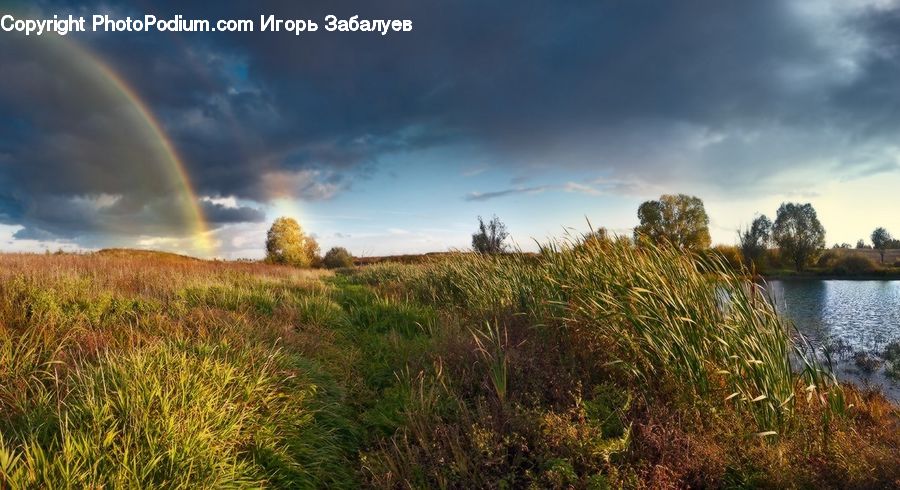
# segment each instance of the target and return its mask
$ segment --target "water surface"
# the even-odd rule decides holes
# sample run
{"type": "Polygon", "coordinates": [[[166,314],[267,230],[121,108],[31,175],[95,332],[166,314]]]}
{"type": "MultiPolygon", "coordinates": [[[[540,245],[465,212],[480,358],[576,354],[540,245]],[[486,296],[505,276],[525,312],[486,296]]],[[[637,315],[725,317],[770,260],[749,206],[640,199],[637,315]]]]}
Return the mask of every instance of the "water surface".
{"type": "Polygon", "coordinates": [[[900,281],[856,280],[799,280],[774,280],[769,282],[768,289],[779,313],[792,321],[813,347],[820,347],[826,343],[833,345],[846,344],[850,349],[838,349],[832,357],[831,367],[839,379],[880,389],[888,398],[900,403],[900,383],[886,376],[883,367],[872,373],[866,373],[860,370],[853,360],[853,353],[864,351],[877,356],[888,342],[900,340],[900,281]]]}
{"type": "Polygon", "coordinates": [[[842,339],[858,350],[877,350],[889,341],[900,339],[900,281],[854,280],[774,280],[769,282],[768,287],[780,313],[793,321],[799,330],[814,344],[819,344],[830,338],[842,339]]]}

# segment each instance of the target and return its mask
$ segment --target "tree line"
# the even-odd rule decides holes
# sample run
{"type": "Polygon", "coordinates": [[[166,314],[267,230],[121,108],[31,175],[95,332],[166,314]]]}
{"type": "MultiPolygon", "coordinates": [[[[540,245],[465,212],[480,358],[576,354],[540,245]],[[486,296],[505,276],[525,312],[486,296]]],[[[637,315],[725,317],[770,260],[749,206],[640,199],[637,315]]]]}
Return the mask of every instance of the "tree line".
{"type": "MultiPolygon", "coordinates": [[[[739,249],[747,266],[756,267],[771,248],[776,247],[781,255],[798,271],[802,271],[817,259],[825,247],[825,231],[812,204],[785,202],[777,209],[774,223],[764,214],[756,217],[748,227],[738,230],[739,249]]],[[[662,195],[659,200],[645,201],[638,209],[639,224],[634,231],[635,242],[647,240],[657,243],[667,243],[673,246],[697,251],[708,248],[711,242],[708,228],[709,220],[702,200],[694,196],[680,195],[662,195]]],[[[871,235],[872,248],[879,251],[882,264],[886,249],[900,248],[900,243],[884,227],[877,227],[871,235]]],[[[860,240],[858,248],[864,246],[864,241],[860,240]]]]}
{"type": "MultiPolygon", "coordinates": [[[[784,202],[777,210],[774,223],[764,213],[755,217],[749,226],[738,230],[738,249],[745,265],[757,269],[762,260],[773,248],[798,271],[802,271],[816,260],[825,248],[825,231],[811,203],[784,202]]],[[[637,211],[639,225],[634,228],[633,239],[636,244],[646,243],[663,244],[691,251],[701,251],[710,248],[709,218],[701,198],[684,194],[665,194],[658,199],[642,202],[637,211]]],[[[271,263],[285,264],[302,267],[348,267],[353,265],[354,257],[344,247],[333,247],[321,258],[319,246],[314,237],[306,234],[294,218],[282,217],[275,220],[268,232],[266,243],[266,260],[271,263]]],[[[487,222],[479,215],[477,231],[472,235],[472,251],[489,254],[505,253],[508,248],[506,241],[509,235],[506,225],[495,215],[487,222]]],[[[884,227],[877,227],[870,236],[871,247],[860,239],[856,248],[872,248],[879,251],[882,263],[887,249],[900,249],[900,240],[895,239],[884,227]]],[[[840,244],[834,248],[850,248],[850,244],[840,244]]],[[[598,232],[605,237],[605,229],[598,232]]]]}

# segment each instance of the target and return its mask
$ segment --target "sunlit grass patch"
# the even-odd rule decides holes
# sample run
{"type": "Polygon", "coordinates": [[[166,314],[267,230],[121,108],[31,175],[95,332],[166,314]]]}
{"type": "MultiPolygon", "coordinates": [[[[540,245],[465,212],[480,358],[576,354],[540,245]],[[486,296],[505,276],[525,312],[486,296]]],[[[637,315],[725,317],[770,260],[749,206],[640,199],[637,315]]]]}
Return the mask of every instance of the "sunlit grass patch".
{"type": "Polygon", "coordinates": [[[54,414],[40,425],[16,427],[6,435],[0,459],[6,462],[0,470],[0,479],[15,487],[42,486],[81,486],[207,488],[258,486],[274,476],[266,469],[278,469],[280,473],[290,473],[298,484],[319,485],[335,476],[323,473],[336,471],[335,462],[339,449],[326,432],[313,430],[315,384],[299,382],[283,354],[249,349],[235,352],[221,345],[163,345],[109,358],[96,365],[82,367],[62,381],[73,389],[58,406],[43,411],[54,414]],[[297,461],[297,452],[288,452],[287,447],[312,436],[321,459],[307,453],[305,461],[297,461]],[[316,463],[324,463],[328,468],[316,468],[316,463]]]}
{"type": "Polygon", "coordinates": [[[225,285],[213,284],[185,288],[180,294],[190,307],[204,306],[214,308],[219,308],[231,311],[251,308],[263,313],[272,313],[278,300],[277,293],[269,289],[242,285],[225,285]]]}
{"type": "Polygon", "coordinates": [[[327,328],[337,329],[349,326],[350,321],[346,313],[340,305],[326,296],[316,295],[308,295],[299,298],[293,303],[299,323],[298,328],[309,327],[314,327],[322,329],[327,328]]]}

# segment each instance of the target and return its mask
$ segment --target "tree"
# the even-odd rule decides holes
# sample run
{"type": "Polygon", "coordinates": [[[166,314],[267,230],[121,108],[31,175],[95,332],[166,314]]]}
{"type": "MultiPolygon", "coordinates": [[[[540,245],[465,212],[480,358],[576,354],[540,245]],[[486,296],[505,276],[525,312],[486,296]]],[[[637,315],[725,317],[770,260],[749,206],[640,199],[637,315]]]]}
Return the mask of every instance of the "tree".
{"type": "Polygon", "coordinates": [[[478,217],[479,225],[479,230],[472,235],[472,247],[476,252],[490,254],[502,253],[506,250],[506,246],[503,242],[509,236],[505,224],[501,222],[497,216],[493,216],[489,223],[485,224],[481,216],[478,217]]]}
{"type": "Polygon", "coordinates": [[[760,259],[768,248],[771,238],[772,223],[764,214],[754,219],[750,227],[742,231],[739,230],[740,246],[745,263],[749,266],[755,264],[759,264],[760,259]]]}
{"type": "Polygon", "coordinates": [[[797,271],[802,271],[818,254],[825,245],[825,231],[818,219],[816,212],[811,204],[782,203],[778,210],[772,233],[774,241],[779,247],[783,255],[790,258],[797,271]]]}
{"type": "Polygon", "coordinates": [[[880,254],[881,263],[884,264],[884,258],[885,250],[890,246],[893,239],[889,232],[884,227],[877,227],[872,233],[870,237],[874,248],[878,250],[880,254]]]}
{"type": "Polygon", "coordinates": [[[299,224],[294,218],[280,217],[274,221],[267,234],[266,247],[267,254],[266,260],[272,263],[284,264],[302,267],[310,267],[316,265],[319,259],[319,246],[313,238],[306,235],[299,224]]]}
{"type": "Polygon", "coordinates": [[[864,249],[868,248],[868,247],[863,239],[859,239],[856,244],[856,249],[864,249]]]}
{"type": "Polygon", "coordinates": [[[676,247],[697,250],[709,247],[711,240],[708,229],[709,219],[702,200],[696,197],[682,194],[676,195],[662,195],[659,200],[645,201],[638,209],[638,217],[641,224],[634,229],[635,241],[648,240],[656,243],[667,242],[676,247]]]}
{"type": "Polygon", "coordinates": [[[324,255],[323,264],[326,268],[330,268],[353,267],[353,257],[348,250],[342,247],[333,247],[324,255]]]}

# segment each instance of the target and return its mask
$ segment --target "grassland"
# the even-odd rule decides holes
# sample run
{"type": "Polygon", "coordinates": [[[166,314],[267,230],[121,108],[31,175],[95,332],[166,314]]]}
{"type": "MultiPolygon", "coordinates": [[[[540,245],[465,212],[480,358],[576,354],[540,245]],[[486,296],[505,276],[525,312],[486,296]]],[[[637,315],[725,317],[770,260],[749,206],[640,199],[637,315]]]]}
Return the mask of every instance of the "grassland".
{"type": "Polygon", "coordinates": [[[325,487],[549,488],[782,487],[885,487],[900,484],[900,427],[897,409],[877,394],[837,385],[802,348],[792,353],[791,333],[756,288],[715,260],[620,243],[598,242],[555,245],[534,256],[445,255],[417,264],[383,263],[331,273],[257,264],[217,262],[124,252],[84,255],[0,255],[0,487],[320,488],[325,487]]]}

